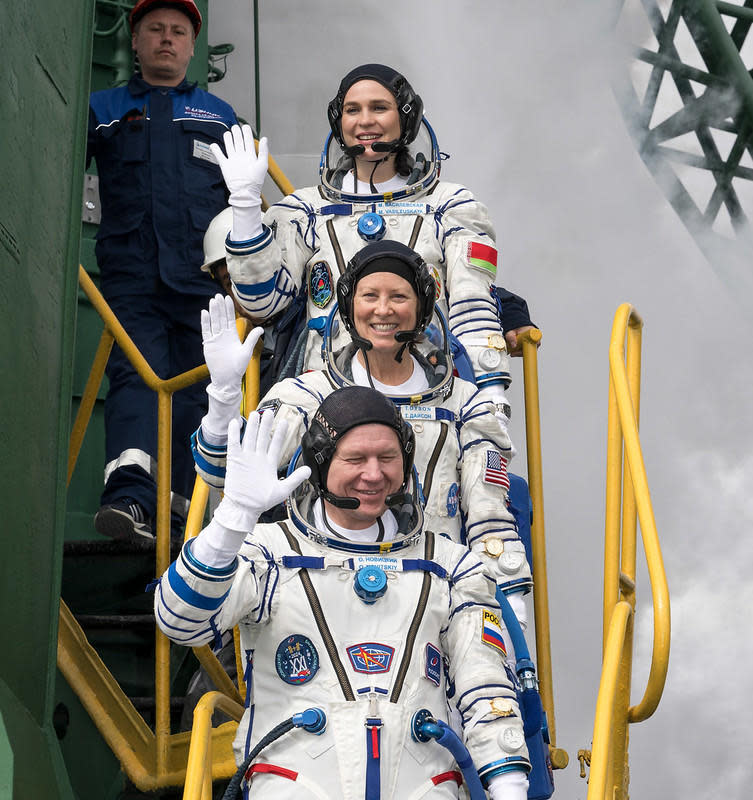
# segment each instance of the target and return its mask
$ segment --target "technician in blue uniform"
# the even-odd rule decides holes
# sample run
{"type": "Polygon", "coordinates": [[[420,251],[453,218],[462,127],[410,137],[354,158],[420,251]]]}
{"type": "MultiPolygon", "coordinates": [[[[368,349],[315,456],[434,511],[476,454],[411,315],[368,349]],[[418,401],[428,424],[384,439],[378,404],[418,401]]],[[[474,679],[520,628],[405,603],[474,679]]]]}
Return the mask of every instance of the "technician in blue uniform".
{"type": "MultiPolygon", "coordinates": [[[[137,70],[126,86],[91,94],[87,154],[97,162],[102,213],[96,248],[103,295],[158,377],[168,378],[203,363],[199,314],[216,291],[216,284],[200,269],[203,261],[202,239],[210,222],[228,203],[221,171],[210,149],[237,120],[232,107],[184,78],[203,19],[193,0],[138,0],[130,15],[133,49],[137,57],[137,70]]],[[[106,456],[105,487],[94,523],[98,532],[116,538],[153,537],[152,522],[156,510],[157,396],[145,386],[118,347],[114,348],[107,367],[110,386],[105,403],[106,456]]],[[[204,383],[175,393],[173,400],[172,505],[174,522],[185,518],[194,473],[189,441],[206,409],[204,383]]]]}

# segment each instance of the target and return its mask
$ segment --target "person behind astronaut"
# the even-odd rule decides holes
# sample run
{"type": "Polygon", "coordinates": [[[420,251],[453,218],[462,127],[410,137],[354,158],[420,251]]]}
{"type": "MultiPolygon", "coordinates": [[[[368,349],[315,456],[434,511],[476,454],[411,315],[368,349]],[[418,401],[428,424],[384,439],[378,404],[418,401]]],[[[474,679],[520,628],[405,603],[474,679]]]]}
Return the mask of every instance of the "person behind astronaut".
{"type": "MultiPolygon", "coordinates": [[[[369,243],[354,255],[337,283],[338,305],[332,310],[325,339],[324,369],[312,371],[276,383],[259,403],[259,410],[269,408],[288,425],[280,456],[282,466],[288,464],[321,400],[340,385],[372,386],[390,398],[413,428],[416,439],[415,463],[423,494],[425,528],[467,544],[479,555],[512,606],[523,629],[527,624],[527,610],[523,597],[532,587],[531,571],[508,502],[509,478],[506,467],[514,452],[508,432],[509,405],[499,405],[490,390],[455,376],[445,321],[436,306],[437,284],[422,257],[401,242],[386,239],[369,243]],[[331,331],[336,313],[350,334],[351,342],[334,353],[331,331]]],[[[212,488],[223,489],[226,433],[230,418],[239,418],[240,386],[258,331],[242,344],[238,337],[229,299],[217,296],[203,314],[204,354],[211,374],[208,411],[192,441],[197,472],[212,488]]],[[[512,655],[512,642],[506,638],[508,654],[512,655]]]]}
{"type": "Polygon", "coordinates": [[[459,772],[451,754],[432,740],[425,743],[411,737],[412,719],[422,709],[446,724],[450,702],[460,716],[462,738],[484,787],[496,800],[525,800],[530,766],[515,691],[508,671],[491,580],[471,550],[425,530],[413,472],[414,433],[388,398],[371,387],[349,386],[337,389],[320,404],[301,442],[301,452],[284,479],[278,479],[277,465],[286,423],[258,410],[250,414],[241,443],[239,420],[229,422],[225,493],[207,527],[186,545],[156,587],[155,614],[160,628],[172,641],[189,646],[205,645],[238,624],[248,692],[245,712],[233,745],[240,764],[265,735],[280,722],[313,706],[322,710],[327,723],[318,737],[298,728],[268,745],[246,773],[255,797],[405,798],[411,796],[458,798],[459,772]],[[275,523],[257,523],[260,513],[287,497],[288,519],[275,523]]]}
{"type": "MultiPolygon", "coordinates": [[[[501,396],[510,381],[508,353],[520,355],[519,334],[533,327],[525,300],[501,289],[499,308],[491,292],[498,264],[495,233],[486,208],[466,187],[439,179],[441,157],[435,134],[423,114],[423,102],[402,74],[383,64],[364,64],[350,71],[342,80],[335,97],[327,106],[330,131],[322,154],[319,185],[296,190],[261,214],[261,191],[268,164],[268,141],[262,137],[257,155],[250,126],[234,126],[224,137],[224,151],[218,144],[212,147],[228,187],[234,222],[227,242],[228,266],[234,293],[243,307],[256,318],[277,313],[300,291],[306,291],[309,330],[302,370],[321,368],[321,333],[334,296],[334,286],[353,254],[368,242],[382,238],[400,241],[416,250],[431,267],[438,287],[438,303],[449,322],[450,328],[468,353],[476,384],[497,387],[501,396]]],[[[341,329],[337,345],[345,345],[347,337],[341,329]]]]}

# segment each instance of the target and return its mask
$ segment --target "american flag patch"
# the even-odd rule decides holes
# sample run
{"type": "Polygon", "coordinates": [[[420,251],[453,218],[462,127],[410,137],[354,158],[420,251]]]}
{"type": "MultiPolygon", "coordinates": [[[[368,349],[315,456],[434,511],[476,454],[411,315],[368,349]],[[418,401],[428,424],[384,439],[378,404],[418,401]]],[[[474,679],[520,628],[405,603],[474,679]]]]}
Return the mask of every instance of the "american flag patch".
{"type": "Polygon", "coordinates": [[[497,485],[509,490],[510,484],[506,461],[498,450],[486,450],[486,460],[483,480],[486,483],[497,485]]]}

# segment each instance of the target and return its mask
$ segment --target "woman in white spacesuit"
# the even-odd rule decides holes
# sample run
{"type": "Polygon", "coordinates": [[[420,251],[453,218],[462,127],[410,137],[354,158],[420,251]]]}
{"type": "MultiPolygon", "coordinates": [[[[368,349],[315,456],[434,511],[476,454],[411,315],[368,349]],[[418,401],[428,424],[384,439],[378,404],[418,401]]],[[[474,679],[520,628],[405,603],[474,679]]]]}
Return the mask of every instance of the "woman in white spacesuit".
{"type": "Polygon", "coordinates": [[[475,554],[444,537],[424,531],[412,465],[415,444],[413,431],[387,397],[369,387],[349,386],[330,393],[316,411],[302,440],[301,457],[281,482],[276,475],[286,424],[268,412],[251,414],[242,443],[237,419],[229,424],[225,494],[206,529],[185,544],[180,555],[160,579],[155,592],[155,616],[160,627],[171,640],[190,647],[210,642],[238,624],[249,692],[234,746],[252,796],[279,800],[457,798],[461,770],[474,799],[488,795],[495,800],[525,800],[530,766],[515,691],[505,666],[493,584],[475,554]],[[447,724],[447,696],[458,709],[464,755],[438,745],[452,733],[447,724]],[[287,498],[288,519],[277,523],[257,524],[260,513],[287,498]]]}
{"type": "MultiPolygon", "coordinates": [[[[517,335],[532,326],[525,301],[502,289],[499,305],[492,289],[498,265],[495,234],[486,209],[465,186],[439,180],[441,155],[433,130],[423,115],[423,103],[406,79],[394,69],[380,64],[365,64],[347,73],[327,110],[331,131],[322,154],[319,185],[297,190],[261,213],[261,190],[267,170],[268,150],[266,138],[261,139],[257,156],[250,126],[235,127],[224,136],[225,153],[219,145],[211,146],[230,192],[229,202],[233,210],[232,229],[227,241],[228,268],[237,300],[255,319],[268,319],[284,309],[301,290],[307,293],[308,333],[301,370],[321,368],[321,338],[335,295],[335,285],[351,257],[368,242],[384,239],[400,241],[418,252],[430,267],[437,284],[437,300],[452,332],[467,351],[477,385],[497,387],[500,396],[510,380],[507,348],[517,355],[517,335]]],[[[347,334],[339,329],[335,349],[347,344],[347,334]]]]}
{"type": "MultiPolygon", "coordinates": [[[[530,567],[506,498],[509,485],[507,466],[513,451],[507,428],[509,407],[498,404],[492,391],[454,376],[446,324],[434,305],[438,287],[423,258],[402,243],[386,239],[368,244],[354,255],[337,284],[339,317],[349,334],[350,342],[335,352],[336,337],[328,332],[338,322],[333,310],[328,320],[323,370],[311,371],[275,384],[259,405],[259,410],[270,409],[288,425],[281,453],[281,465],[289,463],[310,421],[323,399],[339,386],[352,385],[371,386],[389,397],[414,429],[416,440],[415,462],[425,504],[425,528],[466,544],[480,556],[513,607],[522,626],[527,626],[524,596],[532,585],[530,567]]],[[[231,299],[217,296],[203,316],[205,358],[210,370],[209,410],[192,441],[197,471],[214,488],[223,487],[226,430],[230,419],[238,417],[241,379],[258,332],[241,345],[234,324],[231,299]]]]}

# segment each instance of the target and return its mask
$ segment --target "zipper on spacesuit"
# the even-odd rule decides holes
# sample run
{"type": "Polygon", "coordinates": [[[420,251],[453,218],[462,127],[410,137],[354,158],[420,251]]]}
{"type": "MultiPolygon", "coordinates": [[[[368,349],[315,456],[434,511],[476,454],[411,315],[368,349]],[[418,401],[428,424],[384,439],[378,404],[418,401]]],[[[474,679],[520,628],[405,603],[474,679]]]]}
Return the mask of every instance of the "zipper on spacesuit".
{"type": "Polygon", "coordinates": [[[346,266],[341,247],[335,231],[333,220],[327,220],[326,226],[333,249],[338,268],[339,274],[342,275],[346,266]]]}
{"type": "MultiPolygon", "coordinates": [[[[424,572],[421,589],[413,618],[409,627],[402,661],[397,671],[389,701],[396,704],[401,692],[410,662],[416,637],[427,606],[432,580],[430,572],[424,572]]],[[[434,535],[429,531],[425,532],[424,555],[425,561],[432,561],[434,554],[434,535]]]]}
{"type": "Polygon", "coordinates": [[[424,220],[424,216],[418,216],[415,221],[411,235],[408,245],[411,249],[415,249],[415,245],[418,238],[419,232],[422,226],[424,220]]]}
{"type": "Polygon", "coordinates": [[[446,422],[440,422],[440,433],[429,460],[427,466],[424,476],[423,489],[424,496],[428,498],[430,493],[433,480],[433,475],[440,455],[447,437],[449,428],[446,422]]]}

